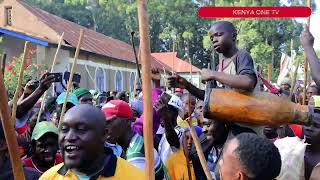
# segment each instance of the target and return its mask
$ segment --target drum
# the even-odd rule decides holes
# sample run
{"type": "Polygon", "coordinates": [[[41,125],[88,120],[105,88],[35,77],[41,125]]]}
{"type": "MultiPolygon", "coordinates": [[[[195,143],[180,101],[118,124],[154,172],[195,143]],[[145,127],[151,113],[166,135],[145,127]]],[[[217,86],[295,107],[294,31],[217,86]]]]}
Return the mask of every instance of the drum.
{"type": "Polygon", "coordinates": [[[270,93],[262,92],[244,92],[235,90],[225,89],[206,89],[205,100],[204,117],[210,119],[240,123],[246,123],[260,125],[273,125],[292,124],[296,124],[309,125],[312,119],[312,113],[309,113],[309,109],[308,106],[299,105],[291,102],[287,99],[274,95],[270,93]]]}

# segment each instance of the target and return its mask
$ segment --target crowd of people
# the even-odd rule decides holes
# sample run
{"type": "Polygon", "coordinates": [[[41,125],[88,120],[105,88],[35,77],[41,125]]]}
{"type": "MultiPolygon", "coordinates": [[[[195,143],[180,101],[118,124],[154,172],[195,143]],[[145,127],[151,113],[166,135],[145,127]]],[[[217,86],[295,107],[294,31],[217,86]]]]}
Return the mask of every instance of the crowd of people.
{"type": "MultiPolygon", "coordinates": [[[[313,122],[308,126],[294,124],[277,126],[267,126],[230,122],[206,118],[203,113],[205,105],[205,91],[197,88],[187,80],[177,75],[170,76],[167,81],[167,87],[160,87],[161,76],[158,70],[152,69],[153,138],[154,142],[153,152],[154,156],[155,179],[166,179],[179,180],[183,179],[202,180],[207,179],[190,132],[191,125],[199,139],[207,165],[213,179],[230,180],[245,180],[302,179],[311,180],[320,179],[320,95],[320,62],[313,48],[313,37],[308,30],[301,33],[301,43],[310,64],[313,82],[308,85],[306,102],[302,102],[302,93],[299,87],[294,89],[292,99],[286,99],[295,103],[305,103],[309,105],[313,115],[313,122]]],[[[144,118],[143,105],[143,95],[141,87],[137,84],[133,97],[129,97],[129,92],[99,92],[74,85],[72,92],[68,93],[65,116],[60,120],[63,105],[67,92],[62,92],[57,97],[41,98],[54,82],[54,76],[46,72],[38,81],[31,80],[27,83],[17,105],[15,129],[19,146],[19,151],[25,174],[27,180],[68,179],[88,180],[95,179],[145,179],[146,162],[143,133],[144,118]],[[45,108],[40,115],[40,121],[36,122],[42,102],[45,108]]],[[[219,63],[216,69],[202,69],[201,74],[202,81],[207,83],[208,88],[216,88],[233,89],[248,92],[261,91],[261,85],[253,59],[247,51],[239,49],[236,44],[237,32],[233,24],[225,20],[214,24],[209,31],[213,49],[219,54],[219,63]]],[[[0,180],[8,180],[13,179],[13,173],[3,129],[1,124],[0,129],[0,180]]],[[[284,80],[281,85],[280,95],[285,97],[290,95],[292,81],[284,80]]],[[[10,108],[13,102],[9,102],[10,108]]]]}

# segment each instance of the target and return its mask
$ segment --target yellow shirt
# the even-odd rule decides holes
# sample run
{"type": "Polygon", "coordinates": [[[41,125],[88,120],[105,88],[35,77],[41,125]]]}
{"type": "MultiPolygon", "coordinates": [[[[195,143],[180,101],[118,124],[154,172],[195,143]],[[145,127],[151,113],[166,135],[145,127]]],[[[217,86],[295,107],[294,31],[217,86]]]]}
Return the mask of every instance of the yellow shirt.
{"type": "MultiPolygon", "coordinates": [[[[123,159],[118,157],[116,163],[116,167],[114,174],[107,177],[101,175],[96,179],[99,180],[122,180],[126,179],[143,180],[145,179],[145,175],[143,171],[132,165],[128,162],[123,159]]],[[[77,176],[70,170],[67,170],[65,174],[64,175],[60,173],[59,172],[61,168],[63,168],[64,163],[61,163],[51,168],[43,174],[40,178],[40,180],[78,180],[77,176]]]]}
{"type": "MultiPolygon", "coordinates": [[[[179,115],[177,118],[177,125],[181,127],[182,128],[188,128],[189,126],[188,127],[188,123],[185,119],[184,121],[179,115]]],[[[197,126],[198,125],[197,120],[196,118],[192,118],[192,124],[193,126],[197,126]]]]}
{"type": "MultiPolygon", "coordinates": [[[[186,179],[184,180],[190,179],[188,175],[187,161],[185,156],[184,153],[183,148],[180,148],[177,152],[173,153],[170,157],[166,162],[166,166],[168,171],[168,174],[170,178],[170,180],[177,180],[186,179]]],[[[194,180],[196,179],[192,163],[190,162],[190,168],[192,179],[194,180]]]]}

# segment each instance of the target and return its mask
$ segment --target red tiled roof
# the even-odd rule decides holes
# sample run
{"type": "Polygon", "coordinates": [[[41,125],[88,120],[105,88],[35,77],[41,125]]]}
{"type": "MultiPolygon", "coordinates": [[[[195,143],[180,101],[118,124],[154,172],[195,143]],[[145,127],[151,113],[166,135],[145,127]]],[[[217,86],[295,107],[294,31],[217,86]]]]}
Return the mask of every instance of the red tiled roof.
{"type": "Polygon", "coordinates": [[[163,70],[164,68],[167,73],[172,72],[173,69],[171,67],[164,63],[162,61],[151,55],[152,59],[151,61],[152,61],[151,63],[153,67],[159,68],[162,72],[163,70]]]}
{"type": "Polygon", "coordinates": [[[110,57],[131,62],[135,62],[135,58],[132,49],[131,45],[124,42],[102,34],[86,28],[79,25],[49,13],[45,11],[35,7],[33,7],[22,1],[17,1],[22,5],[29,11],[37,17],[44,23],[59,34],[62,34],[64,31],[64,40],[69,44],[74,47],[76,47],[79,35],[80,29],[84,29],[85,31],[82,48],[80,49],[90,52],[110,57]]]}
{"type": "MultiPolygon", "coordinates": [[[[163,52],[159,53],[152,53],[151,55],[162,62],[164,64],[165,64],[171,68],[174,69],[175,72],[190,72],[190,63],[187,62],[181,59],[176,57],[177,53],[175,52],[163,52]]],[[[192,72],[200,72],[200,69],[192,65],[191,64],[192,68],[192,72]]]]}
{"type": "MultiPolygon", "coordinates": [[[[64,31],[64,41],[71,45],[72,47],[76,47],[78,40],[80,29],[84,29],[85,30],[83,42],[81,49],[86,51],[105,56],[134,63],[135,63],[135,57],[132,48],[132,46],[124,42],[105,35],[94,31],[79,25],[70,21],[64,19],[40,9],[29,5],[25,2],[21,0],[17,1],[26,8],[30,12],[37,17],[37,18],[59,34],[62,34],[64,31]]],[[[151,66],[163,70],[164,67],[168,71],[172,71],[172,68],[166,64],[156,58],[152,56],[151,62],[151,66]]]]}

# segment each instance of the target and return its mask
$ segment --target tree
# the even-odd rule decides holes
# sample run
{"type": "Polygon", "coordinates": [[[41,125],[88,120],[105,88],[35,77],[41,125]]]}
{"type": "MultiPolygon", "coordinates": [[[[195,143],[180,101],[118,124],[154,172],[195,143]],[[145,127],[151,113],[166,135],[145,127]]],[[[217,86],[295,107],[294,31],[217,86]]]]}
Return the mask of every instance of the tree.
{"type": "MultiPolygon", "coordinates": [[[[152,52],[157,52],[172,51],[175,43],[175,50],[180,58],[185,58],[189,56],[192,60],[192,64],[200,68],[207,67],[208,62],[212,60],[212,52],[211,43],[208,36],[208,30],[213,23],[219,20],[227,20],[233,22],[238,29],[238,46],[246,50],[251,53],[257,64],[265,68],[267,63],[271,63],[274,70],[278,69],[281,52],[289,54],[291,38],[294,43],[293,49],[297,52],[301,52],[299,36],[302,29],[302,25],[291,19],[231,19],[204,19],[198,17],[197,10],[200,6],[208,5],[225,6],[243,6],[248,5],[263,6],[274,6],[281,5],[286,1],[280,0],[208,0],[196,0],[192,1],[188,0],[148,0],[149,13],[150,35],[151,48],[152,52]]],[[[26,0],[31,4],[39,6],[45,10],[86,27],[94,29],[98,32],[129,43],[131,31],[136,31],[135,43],[139,45],[138,38],[138,29],[136,0],[48,0],[44,1],[40,0],[26,0]]],[[[287,5],[304,5],[304,0],[288,0],[287,5]]]]}

